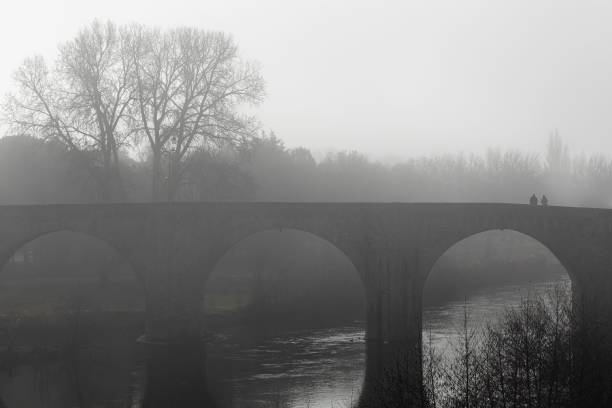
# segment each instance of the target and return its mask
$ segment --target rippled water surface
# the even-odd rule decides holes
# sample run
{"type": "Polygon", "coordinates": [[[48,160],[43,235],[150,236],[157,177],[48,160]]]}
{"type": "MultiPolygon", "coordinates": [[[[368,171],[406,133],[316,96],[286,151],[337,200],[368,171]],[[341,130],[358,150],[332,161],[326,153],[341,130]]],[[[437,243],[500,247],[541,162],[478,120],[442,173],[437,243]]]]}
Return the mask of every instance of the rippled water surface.
{"type": "MultiPolygon", "coordinates": [[[[365,365],[364,323],[321,330],[309,330],[265,333],[256,338],[237,331],[221,333],[209,347],[211,363],[211,377],[216,385],[212,388],[218,393],[227,396],[223,403],[236,408],[282,407],[301,408],[336,408],[349,407],[358,399],[365,365]]],[[[424,312],[424,335],[429,336],[438,348],[444,349],[460,331],[466,308],[470,325],[483,325],[499,316],[505,308],[518,305],[522,299],[551,287],[558,282],[507,286],[476,293],[465,299],[426,308],[424,312]]]]}
{"type": "MultiPolygon", "coordinates": [[[[218,400],[220,407],[237,408],[349,408],[358,400],[365,367],[364,321],[327,329],[271,330],[265,332],[235,327],[214,333],[207,346],[209,388],[218,400]]],[[[79,405],[78,400],[84,397],[92,402],[91,406],[108,407],[138,407],[143,388],[144,367],[137,368],[141,362],[134,339],[140,334],[139,328],[130,323],[127,328],[117,328],[111,336],[95,335],[92,345],[79,351],[78,364],[51,356],[39,359],[29,364],[9,365],[0,370],[0,394],[6,406],[60,408],[79,405]]],[[[484,324],[500,315],[506,307],[518,305],[522,299],[558,283],[551,282],[531,285],[507,286],[476,293],[464,300],[453,301],[426,308],[424,312],[424,334],[442,351],[460,331],[466,306],[471,324],[484,324]]]]}
{"type": "Polygon", "coordinates": [[[270,333],[256,340],[247,340],[234,333],[218,339],[209,348],[209,354],[213,367],[211,377],[216,377],[222,384],[223,393],[234,395],[230,401],[232,407],[266,407],[270,406],[311,407],[340,407],[349,406],[358,398],[365,355],[364,324],[350,325],[322,330],[293,331],[281,333],[270,333]]]}

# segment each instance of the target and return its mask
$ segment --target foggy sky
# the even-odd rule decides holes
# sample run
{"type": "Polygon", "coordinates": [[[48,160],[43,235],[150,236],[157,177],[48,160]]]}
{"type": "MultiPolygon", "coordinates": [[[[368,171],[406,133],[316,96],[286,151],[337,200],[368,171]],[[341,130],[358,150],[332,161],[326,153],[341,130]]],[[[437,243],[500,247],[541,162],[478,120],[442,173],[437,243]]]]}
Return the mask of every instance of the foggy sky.
{"type": "Polygon", "coordinates": [[[604,0],[464,0],[382,1],[336,0],[332,1],[242,0],[108,0],[95,2],[80,0],[5,0],[0,11],[0,94],[9,91],[12,73],[25,57],[38,53],[53,58],[58,43],[70,39],[79,28],[96,18],[124,23],[135,22],[163,26],[190,25],[233,33],[245,57],[259,62],[267,85],[267,100],[254,111],[266,128],[274,130],[290,147],[301,145],[320,153],[329,150],[356,149],[381,159],[396,159],[429,153],[482,151],[486,146],[543,151],[548,133],[556,128],[574,151],[612,153],[612,2],[604,0]]]}

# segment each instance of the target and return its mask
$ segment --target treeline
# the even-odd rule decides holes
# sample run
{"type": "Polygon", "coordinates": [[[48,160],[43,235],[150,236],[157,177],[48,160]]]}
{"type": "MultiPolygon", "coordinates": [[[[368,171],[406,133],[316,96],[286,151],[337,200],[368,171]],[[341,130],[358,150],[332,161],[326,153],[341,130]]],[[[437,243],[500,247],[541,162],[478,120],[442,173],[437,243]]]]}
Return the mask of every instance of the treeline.
{"type": "Polygon", "coordinates": [[[515,151],[488,150],[484,155],[464,154],[411,158],[392,166],[374,162],[358,152],[342,152],[329,155],[319,162],[315,161],[309,151],[303,148],[287,149],[280,140],[272,136],[254,141],[248,159],[240,167],[251,177],[256,188],[251,197],[257,200],[301,201],[345,201],[468,202],[497,202],[526,203],[531,194],[546,194],[553,204],[594,206],[609,206],[612,196],[609,186],[612,179],[612,160],[604,156],[571,155],[558,133],[550,136],[544,157],[515,151]]]}
{"type": "MultiPolygon", "coordinates": [[[[412,158],[391,166],[376,162],[357,152],[331,153],[318,162],[306,148],[288,148],[273,134],[263,134],[245,141],[238,146],[225,145],[214,149],[198,149],[187,157],[181,183],[172,201],[262,201],[455,202],[497,202],[526,203],[532,194],[546,194],[553,205],[608,207],[612,201],[612,160],[602,155],[570,155],[569,149],[558,135],[551,135],[545,155],[490,150],[484,155],[450,155],[412,158]]],[[[26,135],[0,138],[0,204],[97,202],[100,196],[95,183],[77,155],[58,140],[44,140],[26,135]]],[[[124,154],[120,163],[127,201],[150,201],[150,171],[147,161],[124,154]]]]}

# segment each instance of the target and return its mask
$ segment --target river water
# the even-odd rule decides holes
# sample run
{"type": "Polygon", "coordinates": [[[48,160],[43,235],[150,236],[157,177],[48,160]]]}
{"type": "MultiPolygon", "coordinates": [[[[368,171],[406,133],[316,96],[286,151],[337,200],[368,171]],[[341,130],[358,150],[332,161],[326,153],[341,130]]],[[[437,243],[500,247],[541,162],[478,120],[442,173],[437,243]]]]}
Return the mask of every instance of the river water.
{"type": "MultiPolygon", "coordinates": [[[[356,323],[327,329],[261,333],[255,338],[236,331],[221,333],[209,346],[210,376],[214,384],[213,388],[224,406],[238,408],[278,407],[303,408],[349,408],[358,400],[365,367],[364,325],[361,321],[356,323]]],[[[506,286],[476,292],[463,299],[428,307],[424,311],[424,336],[443,352],[460,335],[466,309],[468,316],[468,324],[472,326],[484,325],[500,316],[506,308],[519,305],[521,300],[545,291],[560,282],[551,282],[506,286]]]]}
{"type": "MultiPolygon", "coordinates": [[[[365,363],[364,322],[357,322],[336,327],[317,329],[285,330],[271,329],[267,331],[258,330],[256,334],[237,327],[218,331],[207,344],[208,356],[209,388],[218,401],[220,407],[237,408],[349,408],[359,397],[365,363]]],[[[138,407],[142,370],[134,368],[143,361],[138,356],[135,339],[143,329],[129,320],[104,335],[94,331],[94,342],[79,352],[78,366],[65,361],[39,359],[30,364],[0,365],[0,407],[5,406],[60,408],[79,405],[79,398],[91,399],[88,406],[105,407],[138,407]],[[75,387],[75,379],[79,380],[80,387],[75,387]]],[[[466,306],[470,323],[483,325],[501,315],[505,308],[520,304],[521,299],[548,289],[560,281],[499,287],[474,293],[466,298],[426,307],[424,313],[424,336],[431,339],[438,350],[442,350],[460,333],[466,306]]]]}

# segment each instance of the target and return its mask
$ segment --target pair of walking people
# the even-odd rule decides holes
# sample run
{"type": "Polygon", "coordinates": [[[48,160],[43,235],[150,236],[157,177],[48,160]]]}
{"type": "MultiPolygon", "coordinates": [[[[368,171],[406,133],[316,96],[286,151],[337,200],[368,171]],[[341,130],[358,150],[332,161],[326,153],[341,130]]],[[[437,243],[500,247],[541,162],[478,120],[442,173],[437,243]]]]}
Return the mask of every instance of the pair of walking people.
{"type": "MultiPolygon", "coordinates": [[[[529,203],[533,206],[537,206],[538,204],[538,199],[535,194],[533,194],[530,199],[529,203]]],[[[541,205],[543,206],[547,206],[548,204],[548,200],[546,196],[544,195],[543,195],[540,201],[541,205]]]]}

